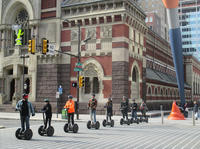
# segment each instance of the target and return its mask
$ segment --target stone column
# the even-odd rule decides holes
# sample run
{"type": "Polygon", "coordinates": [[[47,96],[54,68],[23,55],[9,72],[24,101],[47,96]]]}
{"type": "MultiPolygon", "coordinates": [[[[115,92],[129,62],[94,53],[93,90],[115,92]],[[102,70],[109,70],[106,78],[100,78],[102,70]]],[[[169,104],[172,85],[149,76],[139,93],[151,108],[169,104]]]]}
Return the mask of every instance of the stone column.
{"type": "Polygon", "coordinates": [[[126,96],[128,99],[128,91],[129,85],[128,81],[129,71],[129,43],[128,45],[129,37],[129,28],[127,25],[123,24],[112,25],[112,94],[113,102],[116,103],[120,103],[122,99],[123,96],[126,96]]]}

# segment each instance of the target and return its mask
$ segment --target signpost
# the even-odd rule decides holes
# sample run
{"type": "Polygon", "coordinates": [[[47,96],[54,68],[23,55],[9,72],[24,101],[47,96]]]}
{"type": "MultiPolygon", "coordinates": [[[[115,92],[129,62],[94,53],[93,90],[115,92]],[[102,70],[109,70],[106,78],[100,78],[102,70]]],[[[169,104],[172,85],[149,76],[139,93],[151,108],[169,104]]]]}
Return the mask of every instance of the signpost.
{"type": "Polygon", "coordinates": [[[48,50],[49,48],[48,54],[53,55],[55,54],[55,50],[56,46],[55,44],[47,44],[49,45],[48,50]]]}
{"type": "Polygon", "coordinates": [[[58,101],[60,94],[59,92],[56,92],[56,97],[57,101],[56,99],[57,103],[56,101],[57,105],[56,104],[57,107],[57,119],[58,117],[58,101]]]}

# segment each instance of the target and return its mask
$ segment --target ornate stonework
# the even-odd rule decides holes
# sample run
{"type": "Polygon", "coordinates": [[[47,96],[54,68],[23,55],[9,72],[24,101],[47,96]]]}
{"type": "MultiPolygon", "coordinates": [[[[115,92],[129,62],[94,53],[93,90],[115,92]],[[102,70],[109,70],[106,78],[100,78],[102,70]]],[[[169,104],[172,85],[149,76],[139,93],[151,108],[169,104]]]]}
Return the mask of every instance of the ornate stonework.
{"type": "Polygon", "coordinates": [[[102,26],[101,29],[101,37],[104,38],[112,38],[112,26],[102,26]]]}

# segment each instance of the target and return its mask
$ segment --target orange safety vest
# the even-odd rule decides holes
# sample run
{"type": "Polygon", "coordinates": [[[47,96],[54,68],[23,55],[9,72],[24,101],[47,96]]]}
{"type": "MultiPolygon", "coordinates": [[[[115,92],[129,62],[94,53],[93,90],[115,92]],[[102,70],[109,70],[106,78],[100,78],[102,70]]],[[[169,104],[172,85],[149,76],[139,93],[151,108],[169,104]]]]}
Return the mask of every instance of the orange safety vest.
{"type": "Polygon", "coordinates": [[[68,100],[65,105],[64,108],[68,109],[68,113],[74,113],[75,111],[74,101],[73,100],[69,101],[71,100],[68,100]]]}

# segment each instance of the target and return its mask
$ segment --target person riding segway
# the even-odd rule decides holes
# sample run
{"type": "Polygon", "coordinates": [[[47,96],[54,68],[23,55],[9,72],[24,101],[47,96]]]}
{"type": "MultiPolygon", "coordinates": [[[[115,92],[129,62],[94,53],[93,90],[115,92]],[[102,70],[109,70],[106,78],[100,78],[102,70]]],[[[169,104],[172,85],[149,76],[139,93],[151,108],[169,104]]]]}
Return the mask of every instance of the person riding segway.
{"type": "Polygon", "coordinates": [[[133,102],[131,106],[132,112],[132,114],[131,123],[135,123],[139,124],[139,119],[137,117],[137,102],[136,104],[135,99],[133,99],[133,102]]]}
{"type": "Polygon", "coordinates": [[[68,96],[68,101],[67,101],[65,106],[63,107],[67,110],[68,118],[68,124],[67,122],[64,126],[64,130],[66,133],[70,131],[74,132],[72,133],[77,133],[79,128],[77,124],[74,124],[74,120],[75,106],[75,102],[71,99],[73,99],[73,96],[71,95],[68,96]]]}
{"type": "Polygon", "coordinates": [[[146,104],[143,100],[140,106],[140,108],[142,116],[140,118],[140,122],[144,122],[148,123],[148,116],[147,118],[146,113],[148,109],[146,104]]]}
{"type": "Polygon", "coordinates": [[[96,113],[97,101],[95,97],[95,94],[92,94],[92,98],[89,100],[88,107],[90,110],[90,117],[91,121],[90,119],[87,123],[87,128],[90,129],[92,128],[99,129],[100,125],[101,124],[97,121],[96,120],[96,113]]]}
{"type": "Polygon", "coordinates": [[[31,103],[31,102],[28,101],[28,94],[25,94],[24,92],[23,97],[20,101],[19,100],[16,106],[16,111],[19,111],[20,112],[21,128],[18,128],[15,133],[16,138],[21,139],[29,140],[31,139],[33,134],[29,124],[30,115],[32,112],[32,116],[36,115],[35,114],[34,108],[33,107],[31,103]],[[26,125],[26,130],[25,127],[25,123],[26,125]]]}
{"type": "Polygon", "coordinates": [[[124,95],[122,100],[120,109],[122,114],[123,118],[120,119],[120,123],[121,125],[125,124],[130,125],[131,122],[130,121],[128,118],[128,112],[129,106],[128,99],[127,101],[125,96],[124,95]],[[126,121],[125,119],[126,117],[126,121]]]}
{"type": "Polygon", "coordinates": [[[38,130],[38,132],[41,136],[45,135],[49,136],[53,136],[54,132],[54,128],[51,126],[52,110],[51,103],[50,105],[49,99],[44,99],[44,102],[46,102],[46,106],[45,104],[42,110],[41,110],[43,114],[43,119],[44,125],[40,126],[38,130]],[[49,123],[49,127],[47,129],[47,123],[49,123]]]}
{"type": "Polygon", "coordinates": [[[111,125],[109,126],[114,127],[114,120],[111,119],[112,115],[113,110],[112,112],[112,105],[113,107],[112,103],[112,99],[113,98],[109,97],[107,102],[105,106],[107,108],[106,115],[106,119],[103,120],[102,124],[105,128],[106,126],[107,125],[111,125]],[[108,120],[109,117],[110,120],[108,120]]]}

